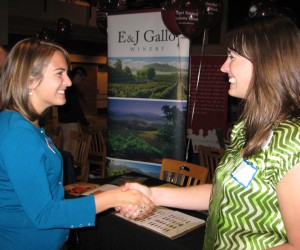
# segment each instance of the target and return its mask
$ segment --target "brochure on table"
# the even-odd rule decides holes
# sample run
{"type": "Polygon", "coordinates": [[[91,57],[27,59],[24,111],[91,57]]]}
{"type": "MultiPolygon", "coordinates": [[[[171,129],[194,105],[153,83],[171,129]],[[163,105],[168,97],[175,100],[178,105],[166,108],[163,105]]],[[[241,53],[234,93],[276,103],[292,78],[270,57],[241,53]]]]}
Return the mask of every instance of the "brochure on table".
{"type": "Polygon", "coordinates": [[[167,237],[171,239],[175,239],[201,226],[205,225],[205,220],[200,219],[186,214],[181,212],[177,211],[164,207],[157,207],[150,215],[144,218],[140,219],[134,219],[136,220],[129,219],[118,213],[115,213],[115,215],[138,225],[146,229],[150,230],[163,236],[167,237]]]}

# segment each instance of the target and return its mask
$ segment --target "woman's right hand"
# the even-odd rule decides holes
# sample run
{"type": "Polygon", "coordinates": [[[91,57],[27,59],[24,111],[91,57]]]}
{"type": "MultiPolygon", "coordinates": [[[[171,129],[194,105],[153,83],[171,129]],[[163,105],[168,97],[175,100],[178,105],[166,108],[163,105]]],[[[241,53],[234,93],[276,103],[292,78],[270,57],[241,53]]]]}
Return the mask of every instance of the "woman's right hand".
{"type": "Polygon", "coordinates": [[[153,203],[148,197],[138,190],[134,189],[129,189],[124,190],[123,186],[109,191],[107,191],[95,195],[96,207],[96,212],[98,213],[105,210],[109,208],[114,208],[119,211],[125,216],[132,219],[144,216],[151,212],[154,207],[153,203]]]}
{"type": "Polygon", "coordinates": [[[151,199],[151,189],[146,186],[136,183],[127,183],[122,187],[122,191],[126,192],[135,190],[140,192],[147,197],[151,201],[152,205],[151,207],[145,206],[144,205],[137,207],[130,206],[126,207],[116,207],[115,210],[120,213],[127,217],[133,217],[137,218],[144,217],[152,211],[155,205],[151,199]]]}
{"type": "Polygon", "coordinates": [[[154,207],[154,205],[152,201],[145,194],[140,191],[142,190],[134,189],[129,189],[124,190],[124,187],[121,187],[121,191],[120,195],[119,202],[115,208],[121,208],[122,212],[123,215],[127,217],[140,217],[145,215],[152,211],[154,207]]]}

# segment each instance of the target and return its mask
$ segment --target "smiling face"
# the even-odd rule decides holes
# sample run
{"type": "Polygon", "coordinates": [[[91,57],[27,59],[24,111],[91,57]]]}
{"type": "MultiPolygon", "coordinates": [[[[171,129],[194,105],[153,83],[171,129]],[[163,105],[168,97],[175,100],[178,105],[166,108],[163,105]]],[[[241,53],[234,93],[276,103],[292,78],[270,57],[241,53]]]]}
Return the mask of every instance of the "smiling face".
{"type": "Polygon", "coordinates": [[[229,50],[227,59],[221,67],[221,71],[228,74],[230,85],[229,92],[228,90],[229,95],[235,97],[245,99],[253,74],[253,65],[249,60],[233,51],[229,50]]]}
{"type": "Polygon", "coordinates": [[[48,65],[45,69],[43,73],[43,78],[41,82],[35,81],[31,83],[29,87],[32,94],[29,99],[31,104],[40,115],[48,108],[52,106],[61,105],[65,104],[66,100],[65,96],[65,92],[66,88],[72,85],[71,81],[67,74],[68,69],[68,65],[64,56],[61,51],[56,51],[53,55],[48,65]]]}

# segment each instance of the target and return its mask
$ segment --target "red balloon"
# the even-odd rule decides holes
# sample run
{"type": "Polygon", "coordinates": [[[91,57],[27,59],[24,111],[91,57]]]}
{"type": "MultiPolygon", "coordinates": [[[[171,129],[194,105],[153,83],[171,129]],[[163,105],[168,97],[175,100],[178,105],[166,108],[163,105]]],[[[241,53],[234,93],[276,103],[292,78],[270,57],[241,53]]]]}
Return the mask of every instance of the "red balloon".
{"type": "Polygon", "coordinates": [[[204,27],[205,15],[205,9],[204,2],[201,0],[183,0],[182,4],[178,10],[176,12],[176,22],[178,26],[180,31],[184,36],[188,38],[192,38],[200,35],[204,30],[205,26],[204,27]]]}
{"type": "Polygon", "coordinates": [[[178,35],[181,33],[177,25],[176,20],[176,12],[179,8],[180,6],[180,2],[177,0],[166,0],[161,10],[161,13],[162,19],[165,25],[171,33],[177,36],[178,35]]]}
{"type": "Polygon", "coordinates": [[[221,0],[206,0],[204,1],[205,7],[206,16],[205,21],[205,28],[210,28],[215,25],[221,20],[223,9],[223,1],[221,0]]]}

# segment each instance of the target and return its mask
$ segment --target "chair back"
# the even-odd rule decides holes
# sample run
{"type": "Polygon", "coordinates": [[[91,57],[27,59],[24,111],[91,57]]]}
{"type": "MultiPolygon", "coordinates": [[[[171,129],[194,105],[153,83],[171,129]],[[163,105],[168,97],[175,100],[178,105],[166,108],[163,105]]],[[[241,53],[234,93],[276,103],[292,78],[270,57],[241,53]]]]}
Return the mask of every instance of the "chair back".
{"type": "Polygon", "coordinates": [[[162,165],[160,173],[160,180],[164,180],[181,186],[190,186],[207,183],[206,182],[208,174],[208,169],[202,166],[182,161],[172,159],[164,158],[162,161],[162,165]]]}
{"type": "Polygon", "coordinates": [[[209,170],[208,182],[211,182],[213,178],[215,171],[215,170],[219,164],[220,161],[224,154],[226,150],[222,148],[219,149],[201,145],[198,146],[199,156],[199,161],[201,165],[207,167],[209,170]]]}
{"type": "Polygon", "coordinates": [[[100,167],[92,172],[92,173],[98,175],[96,176],[100,175],[102,179],[103,178],[105,177],[106,167],[106,154],[107,150],[106,143],[102,130],[100,127],[95,127],[97,128],[92,128],[84,131],[92,136],[91,141],[91,145],[88,158],[89,159],[89,163],[92,164],[99,166],[100,167]]]}
{"type": "Polygon", "coordinates": [[[106,162],[107,148],[105,139],[102,132],[101,128],[96,128],[89,132],[91,135],[91,147],[90,147],[88,159],[89,159],[89,163],[97,165],[99,165],[99,170],[102,178],[104,178],[105,174],[106,166],[106,162]]]}
{"type": "Polygon", "coordinates": [[[62,131],[59,126],[57,126],[48,124],[44,127],[46,134],[46,135],[50,137],[57,148],[57,149],[62,150],[63,148],[63,135],[62,131]]]}
{"type": "Polygon", "coordinates": [[[88,181],[89,167],[88,156],[91,144],[91,135],[87,133],[74,131],[70,131],[70,144],[71,142],[70,153],[72,154],[74,163],[80,171],[80,173],[77,177],[77,179],[81,181],[86,182],[88,181]]]}

